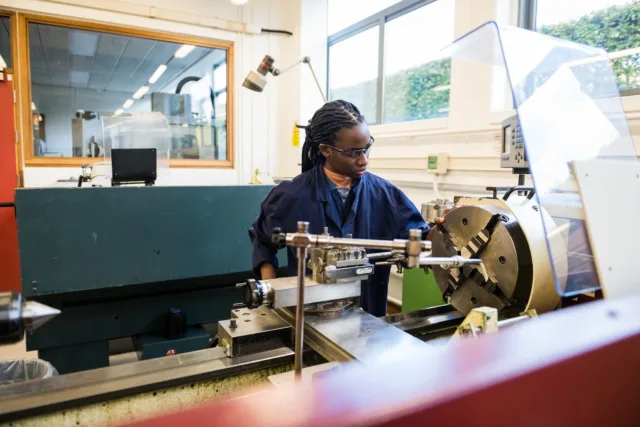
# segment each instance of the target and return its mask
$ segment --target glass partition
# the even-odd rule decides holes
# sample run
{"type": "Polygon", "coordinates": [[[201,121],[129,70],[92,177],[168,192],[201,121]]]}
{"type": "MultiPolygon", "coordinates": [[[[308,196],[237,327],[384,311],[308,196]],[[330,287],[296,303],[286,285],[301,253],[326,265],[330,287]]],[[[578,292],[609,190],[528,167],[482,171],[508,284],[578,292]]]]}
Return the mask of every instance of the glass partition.
{"type": "MultiPolygon", "coordinates": [[[[167,176],[169,169],[169,161],[172,147],[171,143],[172,135],[169,123],[163,114],[156,112],[152,113],[136,113],[125,116],[116,116],[106,117],[102,119],[104,139],[104,157],[105,163],[111,162],[111,149],[130,149],[155,148],[157,157],[157,177],[167,176]]],[[[111,168],[107,168],[106,176],[111,178],[111,168]]]]}
{"type": "Polygon", "coordinates": [[[171,134],[171,158],[198,160],[230,160],[227,139],[227,50],[84,29],[33,22],[28,22],[28,52],[31,86],[33,129],[33,153],[34,157],[73,158],[104,158],[104,136],[102,132],[102,120],[106,118],[156,112],[162,113],[167,119],[171,134]]]}
{"type": "Polygon", "coordinates": [[[459,39],[443,51],[443,58],[452,59],[452,68],[471,62],[506,68],[525,144],[525,149],[535,188],[547,241],[552,266],[559,294],[567,296],[601,288],[599,282],[585,224],[584,212],[578,186],[570,168],[574,160],[604,159],[622,161],[637,161],[637,156],[618,90],[616,78],[607,55],[603,50],[517,28],[502,28],[493,22],[489,22],[459,39]]]}

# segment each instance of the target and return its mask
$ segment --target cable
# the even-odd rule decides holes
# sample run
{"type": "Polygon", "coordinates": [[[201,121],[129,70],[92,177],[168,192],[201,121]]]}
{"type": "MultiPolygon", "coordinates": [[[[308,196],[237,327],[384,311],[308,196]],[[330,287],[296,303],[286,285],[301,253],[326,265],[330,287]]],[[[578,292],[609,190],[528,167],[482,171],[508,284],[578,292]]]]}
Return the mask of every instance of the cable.
{"type": "Polygon", "coordinates": [[[285,30],[278,30],[262,28],[261,31],[264,33],[271,33],[282,34],[286,35],[293,36],[293,33],[285,30]]]}
{"type": "Polygon", "coordinates": [[[439,174],[434,174],[433,177],[433,190],[435,194],[436,200],[441,200],[441,197],[438,186],[438,178],[439,174]]]}

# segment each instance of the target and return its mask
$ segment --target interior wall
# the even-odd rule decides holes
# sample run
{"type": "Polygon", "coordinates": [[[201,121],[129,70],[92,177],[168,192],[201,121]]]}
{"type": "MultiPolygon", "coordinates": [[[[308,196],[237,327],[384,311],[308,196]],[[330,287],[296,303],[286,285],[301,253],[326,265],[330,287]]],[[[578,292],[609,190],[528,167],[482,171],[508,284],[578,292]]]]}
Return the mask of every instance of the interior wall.
{"type": "MultiPolygon", "coordinates": [[[[228,0],[183,0],[178,3],[172,0],[124,0],[111,3],[152,6],[156,9],[166,9],[171,11],[209,16],[232,21],[254,24],[260,27],[293,31],[295,36],[261,34],[253,35],[243,34],[187,24],[92,9],[90,1],[83,7],[71,6],[43,0],[0,0],[0,7],[120,25],[186,34],[234,42],[235,86],[229,89],[235,93],[235,169],[211,169],[207,168],[171,169],[169,176],[158,179],[157,185],[231,185],[248,183],[255,169],[259,168],[273,176],[287,176],[296,168],[278,160],[278,150],[283,140],[290,145],[292,125],[298,117],[298,105],[289,106],[280,113],[281,97],[285,94],[290,97],[299,97],[299,82],[294,71],[276,79],[288,83],[279,87],[273,78],[263,93],[257,94],[244,89],[241,85],[248,70],[256,68],[263,56],[268,52],[277,58],[282,52],[282,67],[290,59],[298,58],[300,49],[299,34],[300,23],[299,2],[295,0],[251,0],[244,7],[235,6],[228,0]]],[[[38,167],[25,167],[25,187],[49,186],[59,179],[67,179],[80,173],[80,168],[38,167]]],[[[109,4],[108,0],[99,4],[109,4]]],[[[23,141],[25,146],[31,142],[23,141]]]]}

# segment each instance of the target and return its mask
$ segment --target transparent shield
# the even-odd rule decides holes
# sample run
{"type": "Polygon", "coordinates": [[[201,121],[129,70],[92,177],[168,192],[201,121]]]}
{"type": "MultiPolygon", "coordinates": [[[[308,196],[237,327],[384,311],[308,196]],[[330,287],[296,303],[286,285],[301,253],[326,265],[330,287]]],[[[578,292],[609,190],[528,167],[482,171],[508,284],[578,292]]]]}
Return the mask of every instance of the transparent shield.
{"type": "Polygon", "coordinates": [[[574,160],[604,159],[622,161],[637,161],[637,156],[611,66],[605,51],[517,28],[499,26],[493,22],[489,22],[459,39],[443,50],[443,57],[451,58],[453,65],[468,62],[475,62],[506,68],[525,144],[525,148],[540,210],[557,287],[560,294],[568,296],[600,288],[586,227],[583,207],[577,183],[572,173],[571,165],[574,160]]]}
{"type": "MultiPolygon", "coordinates": [[[[136,113],[129,115],[121,115],[102,118],[104,141],[104,155],[106,164],[111,162],[111,149],[155,148],[157,153],[157,177],[167,176],[169,172],[169,164],[172,134],[167,119],[162,113],[156,112],[149,113],[136,113]]],[[[111,168],[106,168],[107,177],[111,178],[111,168]]]]}

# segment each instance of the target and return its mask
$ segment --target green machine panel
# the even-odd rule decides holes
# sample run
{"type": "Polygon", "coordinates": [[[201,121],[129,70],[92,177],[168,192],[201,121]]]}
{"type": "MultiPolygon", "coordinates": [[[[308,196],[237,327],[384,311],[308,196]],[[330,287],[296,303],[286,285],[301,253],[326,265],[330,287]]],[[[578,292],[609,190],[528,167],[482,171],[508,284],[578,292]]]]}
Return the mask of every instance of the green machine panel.
{"type": "MultiPolygon", "coordinates": [[[[58,188],[16,190],[16,203],[23,295],[60,309],[62,313],[27,337],[27,350],[39,350],[39,357],[52,363],[61,374],[106,366],[109,362],[109,339],[135,337],[143,346],[146,358],[161,355],[163,349],[169,348],[181,353],[207,345],[208,337],[204,334],[167,339],[167,316],[170,310],[180,310],[185,316],[184,322],[190,331],[228,317],[233,305],[242,301],[242,290],[234,285],[252,277],[252,249],[248,231],[259,212],[261,204],[272,186],[250,186],[58,188]]],[[[280,266],[286,266],[286,251],[279,252],[280,266]]]]}
{"type": "Polygon", "coordinates": [[[25,189],[16,191],[16,199],[23,291],[27,297],[109,288],[251,271],[251,248],[248,231],[259,212],[260,204],[272,187],[268,186],[213,186],[209,187],[154,187],[25,189]]]}
{"type": "Polygon", "coordinates": [[[402,312],[407,312],[445,304],[441,292],[438,287],[433,273],[426,274],[422,269],[416,268],[414,269],[405,269],[403,273],[403,285],[402,308],[402,312]]]}

